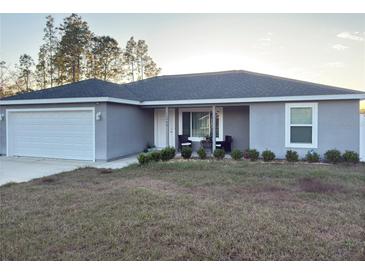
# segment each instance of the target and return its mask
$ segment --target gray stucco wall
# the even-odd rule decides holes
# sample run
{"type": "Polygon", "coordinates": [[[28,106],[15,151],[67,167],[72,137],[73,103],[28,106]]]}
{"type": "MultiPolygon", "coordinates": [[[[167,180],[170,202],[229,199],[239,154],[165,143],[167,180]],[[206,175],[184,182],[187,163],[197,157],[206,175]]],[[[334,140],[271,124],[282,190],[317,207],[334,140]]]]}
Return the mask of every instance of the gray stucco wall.
{"type": "MultiPolygon", "coordinates": [[[[0,106],[0,113],[6,114],[6,109],[33,109],[52,108],[75,107],[95,107],[95,112],[101,112],[103,117],[106,117],[106,103],[86,103],[82,104],[53,104],[43,105],[45,104],[39,105],[24,105],[4,106],[0,106]]],[[[96,160],[107,160],[106,145],[106,122],[103,120],[100,121],[95,121],[95,142],[96,148],[95,150],[96,160]]],[[[6,121],[0,121],[0,154],[5,155],[6,153],[6,121]]]]}
{"type": "Polygon", "coordinates": [[[143,151],[146,147],[147,143],[154,144],[154,113],[153,109],[143,109],[136,106],[107,103],[107,110],[106,120],[107,128],[107,159],[109,160],[129,155],[143,151]]]}
{"type": "MultiPolygon", "coordinates": [[[[6,113],[6,109],[28,109],[51,108],[78,107],[95,107],[95,113],[101,112],[101,120],[95,121],[95,132],[96,160],[104,161],[125,156],[142,151],[148,142],[153,144],[153,109],[142,109],[135,106],[106,103],[89,103],[87,104],[60,104],[16,106],[0,106],[0,113],[6,113]]],[[[6,155],[6,120],[0,121],[0,154],[6,155]]]]}
{"type": "MultiPolygon", "coordinates": [[[[329,149],[335,148],[341,151],[350,150],[359,152],[359,100],[344,100],[342,101],[322,101],[318,102],[318,148],[313,150],[318,152],[321,156],[329,149]]],[[[250,148],[254,148],[260,151],[267,149],[272,150],[278,158],[284,158],[287,149],[291,149],[296,150],[301,157],[305,155],[309,149],[285,148],[285,103],[279,103],[259,103],[250,105],[250,148]]]]}
{"type": "MultiPolygon", "coordinates": [[[[96,160],[108,160],[125,156],[142,151],[148,143],[154,144],[154,109],[143,109],[136,106],[106,103],[89,103],[87,104],[62,104],[15,106],[0,106],[0,113],[5,114],[6,109],[34,108],[86,107],[95,107],[95,112],[101,112],[103,118],[99,121],[95,121],[96,134],[95,138],[96,146],[96,160]]],[[[278,158],[284,158],[287,149],[285,145],[285,103],[256,103],[249,106],[231,107],[224,107],[223,135],[232,135],[234,140],[233,147],[242,150],[248,147],[257,149],[261,152],[266,149],[273,150],[278,158]]],[[[326,150],[336,148],[342,151],[347,150],[352,150],[359,152],[359,134],[360,129],[359,112],[359,100],[345,100],[343,101],[320,101],[318,105],[318,146],[317,150],[322,156],[326,150]]],[[[0,154],[6,154],[6,121],[2,120],[0,124],[0,154]]],[[[294,149],[303,157],[308,149],[294,149]]],[[[176,109],[176,134],[178,134],[178,109],[176,109]]],[[[194,143],[194,149],[201,147],[199,143],[194,143]]],[[[176,148],[179,142],[176,138],[176,148]]]]}
{"type": "Polygon", "coordinates": [[[224,136],[229,135],[233,137],[232,149],[236,148],[242,151],[243,150],[248,149],[249,145],[249,106],[237,106],[235,107],[224,107],[223,112],[223,130],[224,136]]]}

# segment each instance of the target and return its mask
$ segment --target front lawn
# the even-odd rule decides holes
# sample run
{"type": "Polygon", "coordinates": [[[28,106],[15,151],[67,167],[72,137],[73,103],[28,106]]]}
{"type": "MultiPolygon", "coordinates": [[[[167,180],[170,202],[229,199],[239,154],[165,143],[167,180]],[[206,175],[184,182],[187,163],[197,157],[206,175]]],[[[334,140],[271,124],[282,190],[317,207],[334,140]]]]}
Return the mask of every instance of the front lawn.
{"type": "Polygon", "coordinates": [[[21,184],[11,184],[0,187],[0,244],[2,260],[365,260],[365,165],[347,166],[343,165],[264,163],[224,161],[175,161],[164,163],[156,163],[141,167],[136,165],[120,170],[105,170],[85,168],[48,177],[21,184]]]}

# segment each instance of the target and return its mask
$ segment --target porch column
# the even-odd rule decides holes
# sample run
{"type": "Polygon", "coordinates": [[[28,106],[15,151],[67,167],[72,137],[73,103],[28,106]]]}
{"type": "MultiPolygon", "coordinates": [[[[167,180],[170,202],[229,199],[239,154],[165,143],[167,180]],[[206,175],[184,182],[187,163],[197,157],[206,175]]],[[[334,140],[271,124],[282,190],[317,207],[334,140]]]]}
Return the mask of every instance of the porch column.
{"type": "Polygon", "coordinates": [[[166,131],[166,147],[170,146],[169,145],[169,109],[166,105],[165,110],[165,115],[166,131]]]}
{"type": "Polygon", "coordinates": [[[212,154],[216,148],[216,108],[214,104],[212,107],[212,154]]]}

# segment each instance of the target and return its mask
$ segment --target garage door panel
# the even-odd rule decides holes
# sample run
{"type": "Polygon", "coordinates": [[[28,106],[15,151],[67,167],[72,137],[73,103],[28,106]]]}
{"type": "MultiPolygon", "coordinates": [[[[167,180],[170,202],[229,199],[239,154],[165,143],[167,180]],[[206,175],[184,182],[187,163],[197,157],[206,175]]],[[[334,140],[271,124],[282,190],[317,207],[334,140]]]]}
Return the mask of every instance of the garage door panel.
{"type": "MultiPolygon", "coordinates": [[[[17,130],[18,135],[17,136],[18,138],[22,138],[23,136],[42,138],[42,134],[48,134],[48,132],[52,131],[54,136],[51,137],[59,137],[57,136],[66,137],[75,137],[75,134],[76,135],[83,139],[90,136],[89,135],[90,131],[92,131],[92,128],[85,127],[79,128],[81,127],[77,127],[77,130],[71,127],[65,127],[61,130],[58,128],[56,129],[52,127],[47,128],[43,130],[39,130],[39,129],[35,127],[24,130],[26,129],[21,129],[17,130]]],[[[44,138],[50,137],[48,136],[44,136],[44,138]]]]}
{"type": "MultiPolygon", "coordinates": [[[[45,137],[41,138],[25,136],[22,138],[23,137],[18,137],[13,139],[13,144],[18,145],[37,144],[39,143],[43,145],[51,144],[52,145],[59,145],[61,141],[63,144],[61,145],[65,146],[69,144],[72,145],[77,145],[81,146],[84,145],[88,147],[92,144],[92,141],[88,141],[86,142],[82,140],[77,140],[76,142],[72,136],[66,137],[45,137]]],[[[87,138],[87,136],[84,137],[87,138]]]]}
{"type": "Polygon", "coordinates": [[[71,159],[90,160],[94,160],[94,118],[92,110],[53,110],[45,111],[34,110],[28,111],[14,112],[10,111],[8,115],[8,155],[45,157],[71,159]]]}

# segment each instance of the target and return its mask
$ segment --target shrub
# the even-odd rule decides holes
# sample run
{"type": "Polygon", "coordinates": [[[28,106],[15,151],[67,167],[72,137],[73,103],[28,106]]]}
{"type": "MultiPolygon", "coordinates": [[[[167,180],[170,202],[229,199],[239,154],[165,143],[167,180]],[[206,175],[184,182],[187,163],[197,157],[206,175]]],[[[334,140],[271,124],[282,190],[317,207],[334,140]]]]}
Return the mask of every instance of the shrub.
{"type": "Polygon", "coordinates": [[[339,150],[333,149],[331,150],[326,151],[325,155],[324,153],[325,159],[326,161],[332,163],[338,163],[341,159],[341,154],[339,150]]]}
{"type": "Polygon", "coordinates": [[[347,150],[342,156],[342,157],[345,162],[352,163],[358,163],[359,161],[359,157],[358,153],[357,153],[353,151],[349,151],[347,150]]]}
{"type": "Polygon", "coordinates": [[[292,150],[288,150],[286,153],[286,157],[285,155],[287,161],[290,162],[297,162],[299,158],[298,155],[298,153],[297,152],[292,150]]]}
{"type": "Polygon", "coordinates": [[[259,152],[255,149],[251,149],[249,150],[248,151],[248,155],[250,160],[253,161],[257,161],[259,157],[259,152]]]}
{"type": "Polygon", "coordinates": [[[312,163],[315,162],[319,162],[320,160],[320,155],[317,153],[313,151],[308,151],[305,157],[305,160],[312,163]]]}
{"type": "Polygon", "coordinates": [[[206,159],[207,155],[205,149],[202,147],[200,147],[197,152],[198,155],[200,159],[206,159]]]}
{"type": "Polygon", "coordinates": [[[154,162],[160,161],[161,157],[160,151],[153,151],[150,153],[151,159],[151,160],[156,161],[154,162]]]}
{"type": "Polygon", "coordinates": [[[225,156],[225,151],[222,149],[215,149],[213,155],[216,159],[220,160],[224,158],[225,156]]]}
{"type": "Polygon", "coordinates": [[[241,160],[243,156],[243,153],[241,151],[237,149],[233,149],[233,152],[232,150],[231,155],[232,159],[237,160],[241,160]]]}
{"type": "Polygon", "coordinates": [[[266,150],[262,152],[262,156],[264,161],[266,162],[271,161],[275,159],[275,155],[272,151],[268,150],[266,150]]]}
{"type": "Polygon", "coordinates": [[[169,147],[166,149],[168,149],[170,157],[170,159],[173,159],[175,157],[176,153],[176,151],[174,147],[169,147]]]}
{"type": "Polygon", "coordinates": [[[192,153],[192,148],[190,147],[183,147],[181,153],[182,157],[185,159],[189,159],[191,157],[192,153]]]}
{"type": "Polygon", "coordinates": [[[167,161],[174,158],[176,153],[176,151],[174,147],[167,147],[163,149],[162,149],[160,153],[161,160],[163,161],[167,161]]]}
{"type": "Polygon", "coordinates": [[[142,153],[140,154],[139,154],[137,158],[140,165],[144,165],[149,163],[152,159],[151,155],[147,153],[142,153]]]}

